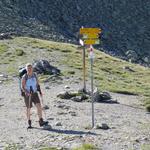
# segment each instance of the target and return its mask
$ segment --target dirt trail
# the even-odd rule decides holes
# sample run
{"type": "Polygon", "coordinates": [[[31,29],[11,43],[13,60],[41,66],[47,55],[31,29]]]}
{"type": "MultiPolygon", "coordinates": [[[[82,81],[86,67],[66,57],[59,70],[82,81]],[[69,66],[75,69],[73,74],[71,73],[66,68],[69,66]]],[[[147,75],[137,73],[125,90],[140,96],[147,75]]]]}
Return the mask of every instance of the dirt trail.
{"type": "Polygon", "coordinates": [[[52,126],[52,130],[42,130],[38,125],[38,119],[36,113],[35,106],[32,110],[32,121],[35,128],[31,130],[26,129],[27,125],[25,113],[25,108],[23,100],[20,96],[18,87],[17,82],[17,78],[14,77],[12,82],[8,84],[0,84],[0,149],[3,149],[9,145],[7,144],[15,144],[18,148],[26,150],[33,149],[38,149],[43,146],[58,147],[62,147],[70,149],[78,146],[84,143],[90,143],[104,150],[127,150],[131,149],[140,150],[142,146],[150,143],[150,114],[146,113],[144,109],[139,107],[140,102],[138,96],[131,96],[111,93],[113,99],[117,99],[118,104],[101,103],[95,103],[95,124],[107,123],[110,129],[106,130],[98,129],[87,129],[91,124],[91,102],[74,102],[70,100],[65,100],[59,99],[56,95],[60,92],[65,90],[65,84],[72,88],[69,90],[78,90],[80,86],[79,83],[75,83],[73,78],[64,79],[60,82],[52,83],[48,82],[42,85],[42,89],[44,90],[44,99],[49,108],[46,112],[47,117],[49,122],[52,126]],[[61,124],[61,126],[57,126],[56,124],[61,124]]]}

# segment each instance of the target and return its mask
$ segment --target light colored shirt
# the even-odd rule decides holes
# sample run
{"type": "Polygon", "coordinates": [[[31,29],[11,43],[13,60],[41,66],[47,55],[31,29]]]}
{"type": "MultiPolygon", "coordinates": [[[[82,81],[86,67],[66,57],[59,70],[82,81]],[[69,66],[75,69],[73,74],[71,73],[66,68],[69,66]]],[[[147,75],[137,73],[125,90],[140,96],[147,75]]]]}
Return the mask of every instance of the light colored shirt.
{"type": "Polygon", "coordinates": [[[35,75],[34,74],[30,77],[28,76],[27,75],[27,74],[22,77],[26,80],[25,89],[26,90],[30,93],[30,87],[32,87],[33,92],[37,92],[37,79],[35,75]],[[27,76],[27,80],[26,77],[26,75],[27,76]]]}

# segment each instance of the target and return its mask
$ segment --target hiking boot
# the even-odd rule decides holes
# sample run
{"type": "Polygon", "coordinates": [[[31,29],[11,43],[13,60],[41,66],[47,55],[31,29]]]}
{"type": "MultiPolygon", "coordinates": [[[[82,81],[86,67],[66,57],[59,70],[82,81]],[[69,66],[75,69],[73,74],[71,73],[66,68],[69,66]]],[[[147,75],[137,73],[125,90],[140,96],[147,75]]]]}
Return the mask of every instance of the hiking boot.
{"type": "Polygon", "coordinates": [[[28,126],[29,124],[28,128],[32,128],[31,124],[31,120],[28,120],[28,126]]]}
{"type": "Polygon", "coordinates": [[[39,121],[40,128],[42,126],[48,125],[48,121],[43,121],[43,119],[42,117],[39,121]]]}

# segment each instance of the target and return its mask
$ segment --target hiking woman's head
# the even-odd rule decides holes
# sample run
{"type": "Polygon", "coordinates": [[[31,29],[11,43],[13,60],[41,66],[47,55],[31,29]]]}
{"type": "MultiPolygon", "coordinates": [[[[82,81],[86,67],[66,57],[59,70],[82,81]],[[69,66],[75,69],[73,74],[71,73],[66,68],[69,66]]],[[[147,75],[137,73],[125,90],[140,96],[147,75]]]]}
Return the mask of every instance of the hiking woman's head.
{"type": "Polygon", "coordinates": [[[27,74],[30,75],[32,75],[33,71],[32,64],[28,63],[26,65],[27,74]]]}

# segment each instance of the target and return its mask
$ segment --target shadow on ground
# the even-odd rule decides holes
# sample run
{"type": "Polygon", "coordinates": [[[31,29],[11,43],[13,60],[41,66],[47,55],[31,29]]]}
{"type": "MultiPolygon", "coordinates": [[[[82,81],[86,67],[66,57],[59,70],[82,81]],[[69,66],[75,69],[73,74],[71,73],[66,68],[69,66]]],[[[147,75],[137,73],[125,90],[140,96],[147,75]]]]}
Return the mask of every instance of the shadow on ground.
{"type": "Polygon", "coordinates": [[[65,134],[78,135],[88,134],[89,135],[96,135],[98,134],[88,131],[89,132],[81,131],[71,130],[67,130],[53,129],[47,129],[35,127],[31,127],[33,128],[31,129],[28,129],[28,131],[29,131],[33,129],[37,129],[40,130],[53,132],[61,134],[65,134]]]}

